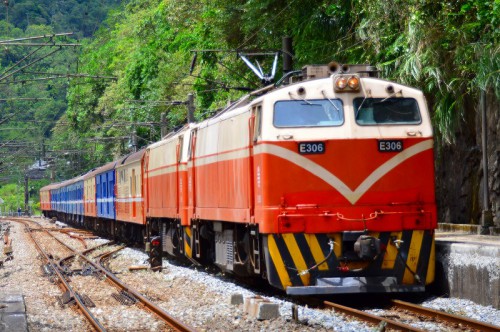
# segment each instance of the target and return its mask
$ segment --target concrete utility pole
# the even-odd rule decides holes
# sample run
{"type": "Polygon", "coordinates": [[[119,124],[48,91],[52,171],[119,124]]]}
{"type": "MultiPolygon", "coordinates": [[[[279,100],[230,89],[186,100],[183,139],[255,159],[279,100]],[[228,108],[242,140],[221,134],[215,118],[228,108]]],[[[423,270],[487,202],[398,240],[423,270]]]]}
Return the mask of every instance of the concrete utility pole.
{"type": "Polygon", "coordinates": [[[195,110],[194,101],[194,96],[191,92],[190,94],[189,92],[187,101],[188,115],[188,123],[192,123],[195,122],[194,115],[195,110]]]}
{"type": "Polygon", "coordinates": [[[24,210],[26,214],[28,213],[29,205],[29,176],[27,172],[25,173],[24,182],[24,210]]]}
{"type": "Polygon", "coordinates": [[[131,136],[131,144],[132,152],[136,152],[137,150],[137,136],[135,127],[134,126],[131,136]]]}
{"type": "Polygon", "coordinates": [[[483,209],[482,213],[481,222],[480,234],[485,235],[490,234],[489,227],[493,225],[493,218],[492,213],[489,207],[489,198],[488,177],[489,179],[488,170],[487,141],[487,125],[486,98],[486,91],[482,90],[481,93],[481,104],[482,126],[482,153],[483,175],[483,209]]]}
{"type": "MultiPolygon", "coordinates": [[[[283,75],[287,74],[289,72],[293,71],[293,39],[290,37],[283,37],[282,41],[283,63],[283,75]]],[[[289,83],[287,79],[287,84],[289,83]]]]}

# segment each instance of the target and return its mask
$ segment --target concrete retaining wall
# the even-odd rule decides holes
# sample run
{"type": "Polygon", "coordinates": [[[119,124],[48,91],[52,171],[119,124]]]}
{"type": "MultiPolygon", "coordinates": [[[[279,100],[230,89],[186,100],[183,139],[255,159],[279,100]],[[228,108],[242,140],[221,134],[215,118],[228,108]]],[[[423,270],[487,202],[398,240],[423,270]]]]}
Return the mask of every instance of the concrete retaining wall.
{"type": "Polygon", "coordinates": [[[439,291],[452,297],[468,299],[482,305],[490,305],[498,309],[500,305],[500,246],[493,243],[464,243],[438,239],[436,242],[436,281],[435,288],[439,291]]]}

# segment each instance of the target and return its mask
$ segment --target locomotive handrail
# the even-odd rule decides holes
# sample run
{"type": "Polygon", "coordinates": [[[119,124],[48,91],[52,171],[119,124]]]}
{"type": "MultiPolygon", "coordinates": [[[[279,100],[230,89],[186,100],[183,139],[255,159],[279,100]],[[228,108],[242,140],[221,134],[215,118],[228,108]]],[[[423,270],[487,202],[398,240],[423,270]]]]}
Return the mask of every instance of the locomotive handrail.
{"type": "Polygon", "coordinates": [[[336,213],[337,218],[341,220],[352,221],[364,221],[377,219],[379,214],[376,210],[375,212],[369,214],[371,215],[367,218],[364,217],[364,216],[361,218],[348,218],[344,217],[341,213],[336,213]]]}
{"type": "Polygon", "coordinates": [[[329,211],[324,211],[321,213],[303,214],[305,213],[297,214],[288,214],[295,210],[310,208],[318,208],[318,205],[312,204],[309,206],[305,206],[306,204],[304,206],[293,208],[293,210],[283,211],[277,217],[298,218],[302,218],[307,216],[328,217],[336,217],[340,220],[353,221],[364,221],[376,219],[380,216],[387,215],[399,215],[397,214],[413,215],[417,214],[420,215],[430,213],[430,211],[421,210],[417,211],[392,211],[387,212],[381,211],[375,211],[370,213],[369,217],[354,218],[350,218],[344,217],[344,215],[338,212],[333,213],[329,211]]]}

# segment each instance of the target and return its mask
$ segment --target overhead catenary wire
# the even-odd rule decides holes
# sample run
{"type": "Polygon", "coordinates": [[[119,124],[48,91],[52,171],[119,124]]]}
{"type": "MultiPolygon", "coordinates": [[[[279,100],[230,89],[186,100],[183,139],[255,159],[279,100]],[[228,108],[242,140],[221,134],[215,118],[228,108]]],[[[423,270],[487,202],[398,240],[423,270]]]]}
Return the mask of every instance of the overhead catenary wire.
{"type": "Polygon", "coordinates": [[[0,77],[3,76],[8,73],[13,69],[20,65],[25,60],[33,55],[43,48],[44,47],[39,47],[12,65],[3,71],[0,75],[0,77]]]}
{"type": "MultiPolygon", "coordinates": [[[[245,46],[245,45],[259,33],[266,29],[269,24],[276,20],[268,20],[267,23],[263,24],[258,30],[245,40],[244,40],[242,44],[241,44],[236,48],[241,49],[245,46]]],[[[285,7],[277,14],[275,15],[275,19],[283,14],[296,0],[291,0],[293,1],[289,1],[285,7]]]]}
{"type": "Polygon", "coordinates": [[[74,77],[93,78],[104,79],[117,80],[118,78],[119,77],[113,76],[104,76],[98,75],[82,74],[64,73],[44,72],[39,72],[23,71],[24,74],[41,75],[51,75],[69,77],[74,77]]]}
{"type": "Polygon", "coordinates": [[[51,100],[54,98],[7,98],[5,99],[0,99],[0,101],[4,102],[15,101],[34,101],[47,100],[51,100]]]}
{"type": "Polygon", "coordinates": [[[31,40],[47,38],[51,38],[60,36],[64,36],[73,35],[73,32],[67,32],[65,33],[59,33],[51,34],[36,36],[19,38],[7,40],[2,40],[0,41],[0,45],[4,44],[8,44],[12,42],[16,42],[26,40],[31,40]]]}
{"type": "Polygon", "coordinates": [[[38,62],[48,57],[56,52],[60,51],[60,48],[56,49],[43,56],[29,63],[15,71],[10,73],[11,74],[7,74],[0,77],[0,81],[5,80],[5,79],[10,77],[19,72],[25,68],[26,68],[33,65],[38,62]]]}
{"type": "Polygon", "coordinates": [[[13,43],[2,44],[5,46],[5,45],[14,46],[39,46],[43,47],[47,46],[51,47],[55,46],[56,47],[73,47],[80,46],[83,44],[72,43],[66,44],[62,43],[58,44],[54,43],[13,43]]]}
{"type": "Polygon", "coordinates": [[[15,81],[0,82],[1,85],[7,85],[19,83],[23,84],[27,82],[43,81],[50,80],[58,79],[75,78],[85,78],[100,79],[117,80],[117,78],[115,77],[94,76],[90,75],[74,74],[64,74],[66,75],[61,75],[49,77],[37,78],[30,78],[14,80],[15,81]]]}
{"type": "MultiPolygon", "coordinates": [[[[192,72],[193,72],[196,59],[196,52],[225,52],[230,53],[235,52],[240,53],[244,46],[260,32],[264,30],[272,20],[269,20],[268,23],[263,24],[260,28],[249,37],[244,40],[235,50],[207,49],[209,50],[194,50],[195,54],[190,68],[189,75],[193,77],[192,72]]],[[[292,0],[279,12],[275,15],[275,19],[276,18],[282,15],[296,0],[292,0]]],[[[228,67],[222,64],[224,57],[220,60],[216,62],[231,71],[228,67]]],[[[260,52],[255,54],[263,55],[267,55],[269,52],[260,52]]],[[[206,92],[214,91],[216,90],[212,89],[203,91],[206,92]]],[[[296,57],[292,54],[288,54],[293,58],[296,57]]],[[[246,78],[238,74],[242,78],[248,81],[246,78]]],[[[255,85],[252,81],[251,83],[255,85]]]]}

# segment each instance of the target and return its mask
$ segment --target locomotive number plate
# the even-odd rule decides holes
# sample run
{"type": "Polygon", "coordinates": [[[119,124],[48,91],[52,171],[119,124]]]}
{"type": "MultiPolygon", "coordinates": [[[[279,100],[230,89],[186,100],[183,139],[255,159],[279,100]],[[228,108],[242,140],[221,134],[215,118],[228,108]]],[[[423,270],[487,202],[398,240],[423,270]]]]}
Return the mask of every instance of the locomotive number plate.
{"type": "Polygon", "coordinates": [[[378,140],[378,151],[381,152],[398,152],[403,151],[403,141],[401,140],[378,140]]]}
{"type": "Polygon", "coordinates": [[[325,153],[325,143],[323,142],[303,142],[298,144],[298,152],[301,154],[321,154],[325,153]]]}

